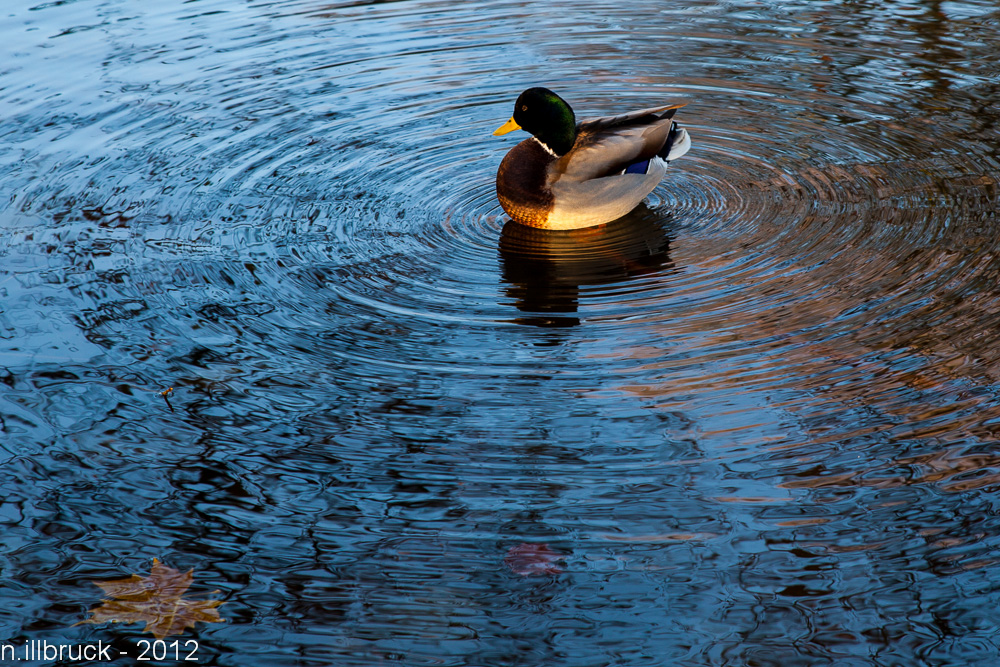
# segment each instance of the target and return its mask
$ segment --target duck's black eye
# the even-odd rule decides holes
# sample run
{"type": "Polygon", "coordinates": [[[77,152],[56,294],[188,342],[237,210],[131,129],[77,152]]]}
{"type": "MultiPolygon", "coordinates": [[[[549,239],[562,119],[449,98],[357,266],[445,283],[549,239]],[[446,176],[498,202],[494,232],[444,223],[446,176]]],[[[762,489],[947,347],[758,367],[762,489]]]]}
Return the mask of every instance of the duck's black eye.
{"type": "Polygon", "coordinates": [[[522,105],[521,110],[523,111],[527,111],[527,105],[522,105]]]}

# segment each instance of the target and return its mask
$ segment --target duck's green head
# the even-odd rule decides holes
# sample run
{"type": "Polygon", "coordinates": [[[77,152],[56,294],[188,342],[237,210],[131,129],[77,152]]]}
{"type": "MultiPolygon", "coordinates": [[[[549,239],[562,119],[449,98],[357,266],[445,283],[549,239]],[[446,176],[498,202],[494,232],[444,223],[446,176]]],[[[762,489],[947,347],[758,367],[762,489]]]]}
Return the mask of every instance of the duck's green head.
{"type": "Polygon", "coordinates": [[[511,119],[505,124],[493,132],[494,135],[501,135],[517,129],[522,129],[530,133],[555,154],[564,155],[570,151],[576,139],[576,123],[574,114],[569,104],[549,89],[541,87],[526,89],[517,99],[511,119]]]}

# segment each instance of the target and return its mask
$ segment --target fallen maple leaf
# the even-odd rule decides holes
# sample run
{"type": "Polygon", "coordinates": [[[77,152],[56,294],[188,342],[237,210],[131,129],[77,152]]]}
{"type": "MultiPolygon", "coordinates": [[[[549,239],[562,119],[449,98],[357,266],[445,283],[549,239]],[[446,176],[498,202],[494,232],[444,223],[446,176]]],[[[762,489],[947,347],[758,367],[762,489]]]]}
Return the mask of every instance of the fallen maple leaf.
{"type": "Polygon", "coordinates": [[[91,610],[92,616],[76,624],[113,622],[130,623],[145,622],[144,632],[150,632],[158,639],[183,633],[187,627],[193,628],[196,622],[223,622],[216,608],[224,602],[219,600],[192,600],[183,598],[193,579],[193,569],[184,573],[164,565],[154,558],[150,577],[141,577],[134,574],[126,579],[92,582],[104,590],[112,599],[91,610]]]}
{"type": "Polygon", "coordinates": [[[561,558],[560,554],[553,551],[545,544],[523,543],[510,548],[504,558],[504,562],[514,573],[524,576],[547,574],[558,574],[563,571],[554,563],[561,558]]]}

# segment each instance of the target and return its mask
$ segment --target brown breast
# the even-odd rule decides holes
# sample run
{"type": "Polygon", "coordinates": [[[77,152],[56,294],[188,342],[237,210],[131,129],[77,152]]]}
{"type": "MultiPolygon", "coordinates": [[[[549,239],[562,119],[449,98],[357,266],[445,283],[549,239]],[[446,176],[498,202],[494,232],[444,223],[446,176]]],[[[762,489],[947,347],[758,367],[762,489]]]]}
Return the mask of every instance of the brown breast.
{"type": "Polygon", "coordinates": [[[504,157],[497,172],[496,183],[497,196],[504,211],[517,222],[531,226],[540,227],[544,225],[553,207],[553,199],[546,182],[548,166],[555,160],[534,138],[529,138],[516,146],[504,157]]]}

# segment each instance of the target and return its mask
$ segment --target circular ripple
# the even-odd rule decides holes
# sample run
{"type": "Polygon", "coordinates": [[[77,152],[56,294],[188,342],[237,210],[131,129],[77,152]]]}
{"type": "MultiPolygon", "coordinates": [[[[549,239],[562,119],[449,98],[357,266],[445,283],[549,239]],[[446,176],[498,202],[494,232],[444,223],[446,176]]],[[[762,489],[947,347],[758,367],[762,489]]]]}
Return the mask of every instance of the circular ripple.
{"type": "MultiPolygon", "coordinates": [[[[71,177],[26,185],[17,197],[27,220],[56,204],[54,216],[73,221],[83,216],[120,229],[114,243],[139,246],[153,272],[171,265],[160,258],[176,257],[183,269],[147,280],[173,283],[156,306],[191,307],[207,283],[228,296],[246,286],[257,303],[285,302],[282,324],[315,322],[317,293],[367,319],[403,317],[489,327],[512,322],[613,322],[619,328],[659,321],[654,311],[634,318],[640,308],[667,313],[680,332],[743,328],[754,339],[771,339],[782,332],[746,329],[757,322],[780,321],[786,335],[816,328],[822,320],[860,307],[844,293],[899,295],[883,308],[894,317],[907,300],[918,304],[978,261],[979,254],[922,258],[928,269],[908,274],[898,263],[930,242],[955,229],[950,211],[961,200],[970,219],[992,210],[991,177],[982,173],[983,150],[949,131],[947,121],[889,105],[907,93],[877,79],[853,78],[862,88],[845,103],[836,66],[826,68],[825,51],[841,43],[804,26],[817,70],[810,87],[791,89],[781,80],[723,82],[710,75],[648,77],[631,89],[610,75],[570,71],[558,86],[584,116],[676,98],[691,101],[678,117],[694,136],[694,150],[674,166],[631,226],[626,222],[568,241],[539,238],[533,250],[525,233],[508,233],[491,189],[494,165],[512,143],[489,136],[522,84],[509,79],[486,83],[499,47],[483,43],[475,26],[480,13],[428,4],[415,13],[289,3],[270,6],[266,20],[277,21],[283,50],[273,58],[273,39],[254,28],[263,18],[246,9],[222,44],[196,29],[213,21],[208,13],[192,17],[195,36],[180,57],[159,41],[123,47],[110,27],[86,41],[93,61],[109,49],[116,60],[148,67],[145,84],[123,67],[110,77],[129,98],[106,96],[75,117],[37,159],[39,166],[71,177]],[[320,29],[345,39],[346,48],[321,63],[313,36],[320,29]],[[535,276],[549,276],[561,286],[548,297],[535,276]],[[451,37],[428,49],[427,30],[451,37]],[[116,150],[92,157],[98,139],[116,150]],[[148,84],[149,72],[163,72],[154,91],[148,84]],[[661,238],[650,242],[650,227],[665,226],[661,238]],[[208,95],[179,97],[179,90],[205,90],[208,95]],[[191,253],[202,254],[206,262],[183,263],[191,253]],[[228,51],[242,54],[230,62],[217,56],[228,51]],[[472,94],[462,84],[469,80],[480,82],[472,94]],[[968,208],[969,191],[980,198],[968,208]]],[[[672,69],[681,70],[708,52],[723,64],[734,44],[717,33],[720,17],[690,15],[672,69]]],[[[607,19],[588,28],[608,65],[623,57],[659,59],[642,40],[619,42],[638,26],[617,10],[606,6],[607,19]]],[[[570,57],[579,43],[558,38],[559,21],[543,27],[542,52],[570,57]]],[[[865,326],[849,332],[852,344],[878,336],[878,308],[865,307],[865,326]]],[[[855,44],[847,60],[877,58],[879,50],[855,44]]],[[[795,48],[779,40],[772,42],[770,58],[782,59],[795,48]]],[[[169,13],[142,17],[151,23],[173,19],[169,13]]]]}

